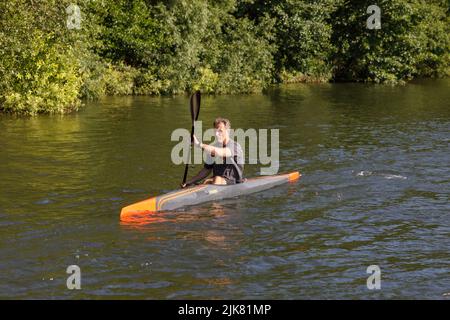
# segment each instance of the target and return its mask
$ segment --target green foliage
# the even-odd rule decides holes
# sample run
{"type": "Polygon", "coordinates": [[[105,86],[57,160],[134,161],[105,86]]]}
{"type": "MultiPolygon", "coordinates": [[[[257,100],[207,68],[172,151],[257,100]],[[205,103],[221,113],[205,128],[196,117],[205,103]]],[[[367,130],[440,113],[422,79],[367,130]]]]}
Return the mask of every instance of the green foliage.
{"type": "Polygon", "coordinates": [[[102,13],[96,12],[99,17],[98,22],[101,26],[101,33],[99,37],[102,44],[98,51],[101,56],[111,61],[115,62],[124,63],[133,67],[148,67],[154,65],[154,62],[158,55],[158,51],[164,42],[163,23],[158,23],[152,14],[151,7],[146,1],[142,0],[126,1],[128,0],[117,0],[113,1],[105,1],[104,6],[97,7],[102,13]]]}
{"type": "Polygon", "coordinates": [[[107,95],[129,95],[133,94],[135,77],[139,74],[139,70],[123,64],[114,65],[110,63],[100,61],[95,55],[88,61],[90,65],[86,65],[82,74],[83,81],[83,85],[81,89],[81,95],[86,98],[91,99],[95,99],[107,95]]]}
{"type": "Polygon", "coordinates": [[[80,102],[78,98],[81,81],[78,72],[79,66],[74,48],[67,44],[64,34],[60,29],[60,21],[55,13],[56,4],[49,9],[41,4],[36,4],[33,8],[29,3],[22,1],[9,1],[0,3],[0,30],[1,53],[2,59],[0,69],[0,109],[6,112],[14,112],[32,115],[39,113],[62,113],[79,108],[80,102]],[[41,14],[46,14],[54,18],[46,24],[41,14]],[[41,28],[30,28],[35,21],[42,23],[41,28]]]}
{"type": "Polygon", "coordinates": [[[420,2],[418,9],[420,16],[420,21],[415,32],[418,39],[421,45],[421,50],[416,60],[415,65],[417,71],[416,76],[421,77],[441,77],[450,75],[450,16],[449,14],[450,6],[447,6],[448,10],[444,10],[447,1],[431,1],[431,3],[426,3],[420,2]]]}
{"type": "Polygon", "coordinates": [[[276,78],[285,82],[327,80],[331,77],[332,68],[328,60],[333,48],[330,41],[332,29],[328,21],[332,12],[335,8],[336,1],[332,0],[321,1],[309,0],[305,1],[289,0],[280,0],[276,1],[266,0],[245,0],[239,2],[238,16],[246,16],[258,22],[264,17],[270,16],[275,23],[273,42],[276,44],[275,63],[276,78]]]}
{"type": "Polygon", "coordinates": [[[79,105],[78,92],[81,85],[81,80],[78,76],[78,68],[73,51],[68,51],[55,44],[52,43],[51,35],[45,35],[39,32],[35,32],[32,34],[34,41],[28,46],[27,50],[23,50],[17,60],[11,62],[11,70],[16,70],[12,78],[10,78],[11,84],[0,94],[3,100],[2,109],[6,111],[12,111],[12,110],[31,115],[44,112],[51,113],[63,113],[69,110],[77,109],[79,105]]]}
{"type": "Polygon", "coordinates": [[[192,87],[193,90],[200,90],[201,92],[208,93],[212,93],[216,92],[219,84],[219,74],[216,73],[209,68],[211,67],[200,67],[198,71],[198,78],[193,82],[192,87]]]}
{"type": "MultiPolygon", "coordinates": [[[[213,34],[217,27],[217,23],[219,19],[216,15],[212,15],[207,1],[196,0],[190,1],[181,1],[174,1],[167,6],[161,3],[154,7],[155,15],[159,21],[164,21],[164,32],[166,41],[161,47],[158,63],[160,67],[155,70],[156,79],[165,84],[160,93],[171,94],[181,93],[190,89],[192,79],[198,77],[199,68],[204,66],[200,60],[206,48],[205,40],[214,38],[213,34]]],[[[214,49],[214,40],[210,43],[212,51],[214,49]]]]}
{"type": "Polygon", "coordinates": [[[234,1],[214,1],[194,0],[192,1],[176,1],[167,6],[160,3],[154,9],[156,20],[165,22],[164,37],[165,41],[160,50],[158,61],[159,68],[155,68],[152,74],[158,82],[159,93],[165,93],[174,94],[197,89],[210,93],[259,92],[271,82],[273,61],[272,53],[273,48],[269,42],[270,23],[256,25],[247,19],[237,19],[230,13],[234,11],[234,1]]]}
{"type": "Polygon", "coordinates": [[[170,80],[162,80],[158,78],[152,71],[146,70],[141,70],[134,79],[134,84],[133,93],[136,95],[160,95],[161,93],[166,91],[170,84],[170,80]]]}
{"type": "Polygon", "coordinates": [[[229,21],[222,26],[222,33],[219,39],[219,49],[217,62],[213,67],[219,75],[217,85],[217,92],[222,93],[245,92],[243,93],[257,92],[266,87],[271,83],[273,71],[273,55],[274,47],[269,43],[267,34],[272,28],[271,21],[267,20],[257,26],[248,19],[237,19],[233,17],[229,17],[229,21]]]}
{"type": "Polygon", "coordinates": [[[436,1],[425,2],[420,0],[409,1],[397,0],[382,0],[377,2],[381,10],[381,29],[375,30],[366,29],[365,25],[368,15],[365,10],[373,2],[369,1],[352,2],[346,0],[333,15],[333,43],[337,48],[334,58],[334,65],[336,66],[335,79],[350,81],[363,81],[389,83],[396,83],[411,79],[418,76],[443,75],[448,74],[449,58],[449,26],[444,7],[439,5],[436,1]]]}
{"type": "Polygon", "coordinates": [[[177,94],[195,90],[213,94],[258,92],[275,82],[336,81],[357,81],[381,83],[400,83],[418,77],[437,77],[450,75],[450,23],[448,2],[444,0],[380,0],[376,3],[381,9],[381,30],[366,29],[367,8],[373,1],[319,0],[112,0],[78,1],[82,13],[81,29],[69,30],[67,26],[67,8],[74,0],[10,0],[0,2],[0,111],[33,115],[39,113],[62,113],[77,109],[83,98],[93,99],[106,95],[142,95],[177,94]]]}

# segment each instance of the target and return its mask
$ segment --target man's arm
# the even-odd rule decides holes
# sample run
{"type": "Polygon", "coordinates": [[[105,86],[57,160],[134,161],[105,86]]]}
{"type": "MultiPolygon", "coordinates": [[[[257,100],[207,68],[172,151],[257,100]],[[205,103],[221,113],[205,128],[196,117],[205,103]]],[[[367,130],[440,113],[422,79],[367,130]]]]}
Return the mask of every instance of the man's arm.
{"type": "Polygon", "coordinates": [[[199,146],[201,148],[208,152],[209,154],[214,155],[220,157],[231,157],[232,155],[232,153],[230,149],[229,148],[217,147],[212,146],[201,143],[199,146]]]}
{"type": "Polygon", "coordinates": [[[194,143],[197,146],[206,151],[210,154],[214,156],[223,157],[231,157],[233,154],[229,148],[217,147],[205,144],[199,142],[195,135],[193,135],[194,143]]]}
{"type": "Polygon", "coordinates": [[[212,169],[202,168],[198,174],[187,181],[185,185],[182,185],[183,188],[187,186],[188,185],[193,184],[198,181],[205,179],[211,173],[212,169]]]}

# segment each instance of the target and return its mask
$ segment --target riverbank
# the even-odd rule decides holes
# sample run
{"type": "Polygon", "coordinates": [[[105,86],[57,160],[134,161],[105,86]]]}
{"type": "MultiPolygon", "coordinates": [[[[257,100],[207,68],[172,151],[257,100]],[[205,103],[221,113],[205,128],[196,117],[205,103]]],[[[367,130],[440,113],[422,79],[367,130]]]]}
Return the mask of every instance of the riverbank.
{"type": "Polygon", "coordinates": [[[450,75],[450,37],[448,7],[444,1],[425,2],[417,0],[382,1],[378,11],[363,4],[339,0],[315,1],[281,1],[264,3],[232,0],[218,2],[204,0],[159,2],[114,0],[86,1],[75,6],[71,0],[38,2],[14,0],[0,3],[0,39],[2,60],[0,64],[0,112],[30,115],[45,113],[66,113],[79,109],[81,99],[94,99],[113,95],[174,95],[200,90],[205,94],[255,93],[266,89],[274,83],[346,81],[395,84],[422,77],[441,77],[450,75]]]}

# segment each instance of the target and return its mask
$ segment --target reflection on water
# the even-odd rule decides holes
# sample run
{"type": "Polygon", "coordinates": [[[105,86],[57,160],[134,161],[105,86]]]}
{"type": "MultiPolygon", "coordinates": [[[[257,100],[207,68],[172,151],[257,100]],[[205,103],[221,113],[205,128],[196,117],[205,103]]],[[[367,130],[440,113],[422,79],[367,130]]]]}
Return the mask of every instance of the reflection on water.
{"type": "MultiPolygon", "coordinates": [[[[0,224],[2,231],[0,246],[0,298],[136,298],[140,299],[189,298],[217,299],[222,298],[351,298],[443,298],[450,285],[448,258],[450,171],[449,167],[450,117],[448,80],[414,82],[406,86],[392,87],[351,84],[293,85],[273,88],[264,95],[203,96],[200,119],[209,125],[217,115],[229,117],[234,128],[280,128],[280,171],[300,170],[304,176],[298,183],[282,186],[260,193],[142,217],[123,222],[118,219],[122,206],[178,188],[184,168],[170,164],[170,151],[176,143],[169,140],[172,129],[191,126],[187,97],[135,97],[109,98],[91,103],[79,113],[66,116],[43,116],[27,119],[0,115],[0,224]],[[66,290],[66,267],[72,264],[79,264],[83,275],[81,292],[66,290]],[[382,291],[368,291],[366,285],[366,267],[373,264],[379,265],[382,273],[382,291]]],[[[259,173],[259,166],[246,165],[246,175],[250,177],[259,173]]],[[[201,167],[190,168],[191,175],[201,167]]]]}

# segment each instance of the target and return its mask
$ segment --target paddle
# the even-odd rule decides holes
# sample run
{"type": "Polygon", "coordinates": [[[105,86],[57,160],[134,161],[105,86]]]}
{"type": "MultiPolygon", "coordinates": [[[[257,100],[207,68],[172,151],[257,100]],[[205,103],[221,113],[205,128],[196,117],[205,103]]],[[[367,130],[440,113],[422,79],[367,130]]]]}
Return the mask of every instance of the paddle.
{"type": "MultiPolygon", "coordinates": [[[[191,133],[191,144],[193,140],[194,128],[194,122],[197,121],[199,114],[200,109],[201,95],[200,91],[197,91],[191,96],[190,101],[190,108],[192,124],[191,133]]],[[[188,160],[185,167],[185,168],[182,185],[183,184],[184,185],[186,183],[189,164],[188,166],[188,160]]],[[[190,148],[189,150],[187,159],[191,158],[190,157],[190,148]]]]}

